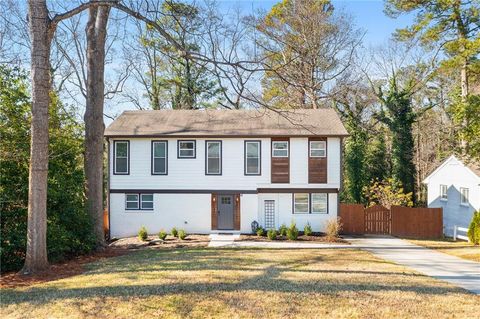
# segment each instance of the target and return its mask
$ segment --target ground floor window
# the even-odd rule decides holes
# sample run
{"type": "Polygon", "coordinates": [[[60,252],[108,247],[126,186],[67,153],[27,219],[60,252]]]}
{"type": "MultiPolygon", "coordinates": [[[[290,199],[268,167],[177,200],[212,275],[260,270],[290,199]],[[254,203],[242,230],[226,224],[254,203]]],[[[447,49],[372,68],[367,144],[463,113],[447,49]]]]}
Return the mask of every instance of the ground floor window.
{"type": "Polygon", "coordinates": [[[274,229],[275,227],[275,201],[273,200],[265,200],[264,203],[265,223],[265,228],[268,229],[274,229]]]}
{"type": "Polygon", "coordinates": [[[328,214],[328,193],[293,193],[293,214],[328,214]]]}
{"type": "Polygon", "coordinates": [[[128,210],[153,210],[153,194],[138,194],[134,193],[136,194],[125,194],[125,209],[128,210]]]}

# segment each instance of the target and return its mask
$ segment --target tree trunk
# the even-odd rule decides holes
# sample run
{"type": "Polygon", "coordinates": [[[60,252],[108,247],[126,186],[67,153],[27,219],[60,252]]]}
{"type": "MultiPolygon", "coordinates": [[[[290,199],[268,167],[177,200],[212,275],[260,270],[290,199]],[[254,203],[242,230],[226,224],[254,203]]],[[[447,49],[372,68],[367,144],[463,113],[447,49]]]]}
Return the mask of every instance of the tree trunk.
{"type": "Polygon", "coordinates": [[[87,83],[86,88],[87,94],[85,115],[84,113],[85,129],[85,162],[87,209],[92,218],[94,225],[94,231],[98,248],[102,248],[105,244],[103,225],[103,169],[104,147],[104,124],[103,119],[104,97],[104,73],[106,29],[110,8],[107,6],[89,7],[89,17],[86,28],[87,42],[87,83]]]}
{"type": "Polygon", "coordinates": [[[46,240],[47,226],[47,214],[46,210],[47,202],[48,145],[49,141],[48,121],[48,110],[50,102],[50,90],[51,86],[50,77],[50,47],[53,33],[51,29],[46,0],[29,0],[28,6],[29,31],[31,42],[31,68],[32,90],[32,109],[29,181],[28,214],[27,245],[25,263],[21,273],[28,274],[44,270],[48,267],[46,240]]]}

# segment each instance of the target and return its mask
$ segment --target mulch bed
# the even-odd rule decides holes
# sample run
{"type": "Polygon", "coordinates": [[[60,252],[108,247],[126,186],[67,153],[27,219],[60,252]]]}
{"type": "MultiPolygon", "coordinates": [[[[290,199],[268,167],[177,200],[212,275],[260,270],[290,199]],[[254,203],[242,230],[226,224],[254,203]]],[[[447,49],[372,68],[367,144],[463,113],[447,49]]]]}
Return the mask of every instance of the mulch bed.
{"type": "Polygon", "coordinates": [[[85,264],[91,263],[105,258],[109,258],[124,255],[134,250],[145,249],[199,247],[207,247],[209,240],[208,235],[189,235],[183,240],[168,235],[165,241],[160,241],[157,237],[151,236],[144,243],[136,237],[125,238],[113,241],[109,245],[106,249],[86,255],[79,256],[65,261],[53,264],[46,270],[40,273],[33,275],[23,275],[16,272],[12,272],[2,273],[0,279],[0,288],[13,288],[30,286],[31,285],[56,280],[73,276],[83,273],[85,270],[85,264]]]}
{"type": "Polygon", "coordinates": [[[28,286],[35,284],[56,280],[73,276],[83,273],[85,270],[84,265],[93,262],[106,258],[109,258],[123,255],[128,253],[128,249],[108,247],[106,249],[86,255],[79,256],[69,260],[53,264],[46,270],[40,273],[33,275],[23,275],[16,272],[9,272],[1,274],[0,281],[0,288],[12,288],[28,286]]]}
{"type": "MultiPolygon", "coordinates": [[[[298,236],[297,240],[291,242],[303,242],[332,243],[336,243],[349,244],[349,242],[341,238],[338,238],[334,240],[330,240],[325,236],[321,234],[315,234],[312,236],[308,236],[302,235],[298,236]]],[[[268,241],[288,241],[287,236],[280,236],[278,234],[276,240],[271,240],[265,236],[258,236],[254,234],[242,234],[237,241],[262,241],[260,242],[268,241]]]]}

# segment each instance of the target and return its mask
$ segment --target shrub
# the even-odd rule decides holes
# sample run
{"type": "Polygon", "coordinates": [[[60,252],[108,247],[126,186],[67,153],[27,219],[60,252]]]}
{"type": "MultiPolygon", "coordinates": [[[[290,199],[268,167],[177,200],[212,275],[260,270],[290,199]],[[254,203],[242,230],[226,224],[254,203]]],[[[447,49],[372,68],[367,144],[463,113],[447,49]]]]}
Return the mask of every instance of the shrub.
{"type": "Polygon", "coordinates": [[[182,229],[178,231],[178,235],[179,239],[183,240],[187,237],[187,233],[182,229]]]}
{"type": "Polygon", "coordinates": [[[372,182],[372,184],[363,188],[364,194],[368,202],[368,206],[381,205],[389,209],[392,206],[402,206],[413,207],[412,193],[406,193],[399,183],[390,178],[384,181],[380,181],[376,180],[372,182]]]}
{"type": "Polygon", "coordinates": [[[333,241],[338,238],[340,232],[342,227],[342,225],[339,218],[335,219],[331,219],[326,222],[326,234],[327,240],[333,241]]]}
{"type": "Polygon", "coordinates": [[[271,230],[268,230],[267,235],[267,237],[271,240],[275,240],[277,237],[277,231],[273,229],[269,229],[271,230]]]}
{"type": "Polygon", "coordinates": [[[167,233],[166,232],[162,230],[163,231],[160,231],[158,235],[159,239],[164,240],[166,239],[167,235],[167,233]]]}
{"type": "Polygon", "coordinates": [[[279,229],[279,234],[282,236],[286,236],[287,234],[287,229],[288,229],[286,225],[284,224],[282,224],[279,229]]]}
{"type": "Polygon", "coordinates": [[[474,212],[471,223],[470,223],[467,234],[470,242],[474,244],[475,245],[479,245],[480,243],[480,211],[476,211],[478,212],[474,212]]]}
{"type": "Polygon", "coordinates": [[[287,238],[290,240],[297,240],[299,231],[298,230],[295,223],[293,221],[287,231],[287,238]]]}
{"type": "Polygon", "coordinates": [[[139,240],[144,241],[146,241],[148,236],[147,229],[143,226],[139,229],[138,236],[139,240]]]}
{"type": "Polygon", "coordinates": [[[308,221],[304,228],[304,235],[307,236],[311,236],[313,233],[311,226],[308,221]]]}
{"type": "Polygon", "coordinates": [[[178,237],[178,231],[174,226],[171,230],[171,235],[174,237],[178,237]]]}
{"type": "Polygon", "coordinates": [[[265,231],[262,227],[258,227],[256,231],[257,236],[262,237],[260,236],[264,236],[265,231]]]}

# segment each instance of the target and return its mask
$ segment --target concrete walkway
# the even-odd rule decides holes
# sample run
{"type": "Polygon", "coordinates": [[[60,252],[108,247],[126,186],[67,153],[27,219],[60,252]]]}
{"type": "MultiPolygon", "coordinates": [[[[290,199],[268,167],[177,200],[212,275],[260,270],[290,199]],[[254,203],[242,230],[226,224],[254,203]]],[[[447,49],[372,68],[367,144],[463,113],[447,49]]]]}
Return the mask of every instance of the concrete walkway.
{"type": "Polygon", "coordinates": [[[445,254],[413,244],[404,240],[392,237],[364,237],[360,238],[348,238],[354,248],[358,248],[366,250],[378,257],[413,269],[424,274],[438,279],[443,280],[470,291],[476,294],[480,294],[480,263],[445,254]]]}

